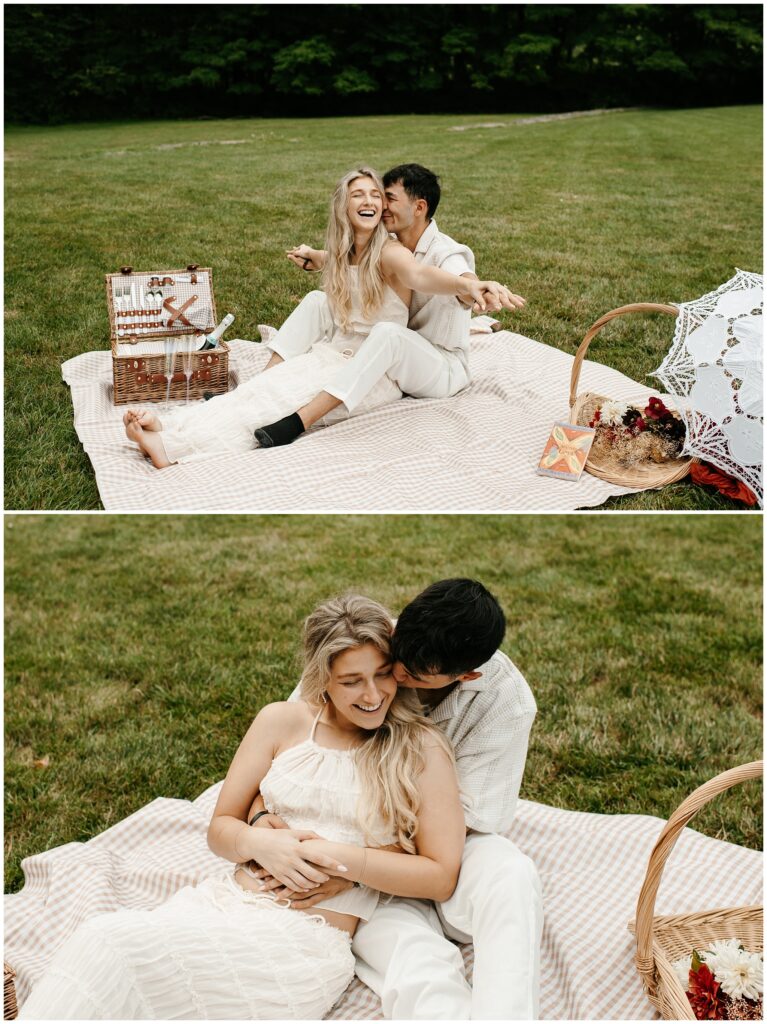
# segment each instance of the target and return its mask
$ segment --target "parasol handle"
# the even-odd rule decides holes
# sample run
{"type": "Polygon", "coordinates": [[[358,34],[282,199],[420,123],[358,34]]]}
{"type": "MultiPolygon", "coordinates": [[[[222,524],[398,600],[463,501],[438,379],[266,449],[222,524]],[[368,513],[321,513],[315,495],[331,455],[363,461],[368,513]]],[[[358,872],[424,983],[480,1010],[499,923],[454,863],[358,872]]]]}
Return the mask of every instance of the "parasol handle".
{"type": "Polygon", "coordinates": [[[663,312],[677,317],[679,312],[677,306],[669,304],[649,303],[636,303],[627,305],[611,310],[598,319],[588,330],[575,355],[571,374],[569,407],[571,411],[576,403],[581,368],[591,341],[602,328],[614,318],[627,313],[634,313],[663,312]]]}

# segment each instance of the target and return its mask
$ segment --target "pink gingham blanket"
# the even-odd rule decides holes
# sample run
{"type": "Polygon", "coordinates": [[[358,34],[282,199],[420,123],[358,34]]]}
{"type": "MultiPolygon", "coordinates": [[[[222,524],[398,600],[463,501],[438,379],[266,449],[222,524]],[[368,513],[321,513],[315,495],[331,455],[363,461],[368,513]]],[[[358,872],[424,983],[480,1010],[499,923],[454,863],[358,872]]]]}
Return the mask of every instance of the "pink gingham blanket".
{"type": "MultiPolygon", "coordinates": [[[[632,962],[634,947],[626,925],[633,916],[650,851],[664,823],[656,817],[572,812],[522,800],[509,836],[535,861],[542,879],[545,917],[541,979],[541,1017],[555,1020],[654,1019],[657,1015],[646,998],[632,962]]],[[[161,797],[86,843],[70,843],[24,860],[25,888],[5,898],[5,959],[17,970],[17,992],[21,1004],[60,943],[87,917],[123,907],[152,908],[178,890],[228,866],[207,849],[205,832],[221,784],[217,782],[193,802],[161,797]]],[[[688,828],[682,833],[666,865],[655,912],[676,913],[761,902],[762,853],[702,835],[688,828]]],[[[331,1013],[332,1020],[381,1019],[380,1003],[371,991],[355,979],[331,1013]]],[[[474,960],[471,945],[462,948],[469,977],[474,960]]]]}
{"type": "MultiPolygon", "coordinates": [[[[470,358],[473,384],[453,398],[433,400],[408,398],[326,427],[317,427],[287,447],[218,456],[156,471],[125,436],[121,421],[125,407],[113,407],[111,357],[108,351],[88,352],[63,363],[62,374],[71,391],[76,432],[93,466],[101,499],[106,510],[309,511],[313,512],[570,510],[600,505],[610,496],[628,491],[584,473],[577,483],[536,475],[536,469],[554,421],[567,419],[572,355],[520,335],[502,332],[472,336],[470,358]]],[[[585,361],[580,386],[619,399],[649,397],[651,390],[608,367],[585,361]]],[[[261,343],[232,340],[230,387],[262,370],[269,354],[261,343]]]]}

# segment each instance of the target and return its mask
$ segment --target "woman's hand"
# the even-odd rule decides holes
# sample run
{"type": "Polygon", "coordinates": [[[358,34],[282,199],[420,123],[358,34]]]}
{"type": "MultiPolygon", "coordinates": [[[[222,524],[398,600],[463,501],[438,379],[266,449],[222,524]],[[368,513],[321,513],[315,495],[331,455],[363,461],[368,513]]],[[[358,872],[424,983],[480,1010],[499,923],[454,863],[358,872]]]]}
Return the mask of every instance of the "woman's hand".
{"type": "Polygon", "coordinates": [[[467,306],[471,306],[476,311],[484,312],[486,310],[485,291],[484,283],[469,277],[461,277],[459,289],[456,293],[456,297],[467,306]]]}
{"type": "MultiPolygon", "coordinates": [[[[494,312],[506,309],[511,311],[524,309],[527,301],[522,297],[510,291],[507,287],[496,281],[486,280],[478,282],[483,291],[486,312],[494,312]]],[[[477,306],[474,306],[475,311],[479,311],[477,306]]]]}
{"type": "Polygon", "coordinates": [[[251,843],[254,859],[272,876],[285,886],[295,891],[308,891],[327,881],[330,876],[319,869],[324,868],[332,874],[344,874],[348,869],[334,858],[327,856],[315,848],[311,853],[307,847],[302,853],[302,842],[321,839],[315,832],[276,828],[252,829],[251,843]]]}
{"type": "Polygon", "coordinates": [[[324,252],[316,250],[306,245],[302,244],[286,252],[287,258],[297,266],[302,269],[308,271],[317,271],[321,269],[324,263],[324,252]]]}
{"type": "MultiPolygon", "coordinates": [[[[351,879],[340,877],[331,877],[310,891],[297,892],[285,886],[264,869],[259,869],[253,872],[254,876],[261,880],[260,891],[270,892],[277,898],[290,900],[293,909],[308,909],[323,901],[333,897],[352,888],[354,884],[351,879]]],[[[397,843],[377,848],[390,852],[405,853],[397,843]]]]}

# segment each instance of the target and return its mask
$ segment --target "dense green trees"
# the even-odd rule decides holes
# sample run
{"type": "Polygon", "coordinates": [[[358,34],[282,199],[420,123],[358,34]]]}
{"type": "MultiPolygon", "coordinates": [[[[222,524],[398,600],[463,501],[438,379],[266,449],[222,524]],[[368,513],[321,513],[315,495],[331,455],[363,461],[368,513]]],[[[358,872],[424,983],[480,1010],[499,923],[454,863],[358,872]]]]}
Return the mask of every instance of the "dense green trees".
{"type": "Polygon", "coordinates": [[[556,110],[615,105],[685,105],[759,102],[761,98],[762,5],[627,4],[595,5],[268,5],[25,5],[5,7],[6,117],[11,122],[52,123],[75,120],[189,116],[250,116],[384,112],[556,110]]]}

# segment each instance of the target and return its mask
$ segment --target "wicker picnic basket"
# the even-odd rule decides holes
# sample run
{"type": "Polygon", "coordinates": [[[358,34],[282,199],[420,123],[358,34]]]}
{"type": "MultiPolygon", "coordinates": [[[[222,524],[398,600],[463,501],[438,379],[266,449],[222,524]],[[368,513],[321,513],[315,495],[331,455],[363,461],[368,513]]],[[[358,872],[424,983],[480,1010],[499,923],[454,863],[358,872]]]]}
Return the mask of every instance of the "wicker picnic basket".
{"type": "Polygon", "coordinates": [[[15,978],[15,972],[8,964],[4,962],[4,1020],[16,1019],[18,1012],[14,978],[15,978]]]}
{"type": "MultiPolygon", "coordinates": [[[[688,457],[674,459],[660,463],[646,462],[631,466],[625,466],[616,458],[591,452],[585,466],[586,471],[599,478],[621,486],[645,489],[661,487],[684,478],[689,473],[691,465],[699,460],[688,457]]],[[[617,308],[605,314],[590,327],[576,353],[571,374],[569,403],[570,404],[570,423],[587,426],[593,418],[595,410],[609,397],[590,392],[578,393],[578,386],[582,365],[591,341],[602,328],[616,317],[631,313],[663,312],[675,316],[679,315],[677,307],[669,304],[647,303],[636,303],[617,308]]]]}
{"type": "Polygon", "coordinates": [[[216,327],[216,312],[211,269],[190,264],[184,270],[144,273],[134,272],[132,267],[123,267],[119,273],[105,275],[110,328],[115,405],[203,398],[205,394],[217,395],[227,392],[229,381],[229,348],[221,339],[214,350],[195,351],[192,340],[201,334],[209,334],[216,327]],[[157,295],[157,306],[142,299],[145,293],[157,295]]]}
{"type": "Polygon", "coordinates": [[[656,897],[665,864],[682,830],[696,813],[714,797],[739,783],[761,777],[763,773],[763,761],[750,763],[725,771],[699,787],[685,799],[668,820],[650,856],[644,882],[638,900],[635,920],[628,927],[636,936],[637,952],[635,962],[648,997],[665,1020],[696,1020],[695,1014],[672,967],[673,962],[692,953],[692,949],[705,949],[708,943],[720,939],[738,939],[749,952],[763,951],[763,908],[759,906],[723,908],[687,914],[654,916],[656,897]]]}

